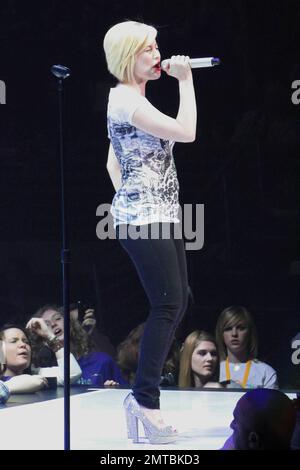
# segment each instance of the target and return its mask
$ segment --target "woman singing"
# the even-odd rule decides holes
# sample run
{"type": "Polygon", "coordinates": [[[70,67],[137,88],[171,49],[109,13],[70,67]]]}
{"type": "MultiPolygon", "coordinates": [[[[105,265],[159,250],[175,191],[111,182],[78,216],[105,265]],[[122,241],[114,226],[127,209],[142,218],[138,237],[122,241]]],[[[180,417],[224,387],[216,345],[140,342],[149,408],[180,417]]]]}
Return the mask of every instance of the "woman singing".
{"type": "Polygon", "coordinates": [[[146,436],[151,444],[164,444],[172,442],[179,436],[174,427],[165,425],[160,411],[159,386],[162,370],[176,329],[186,310],[188,298],[188,283],[185,251],[182,236],[178,237],[179,218],[178,181],[172,151],[174,142],[194,142],[196,130],[196,105],[192,74],[188,56],[173,56],[165,72],[178,80],[180,99],[178,114],[175,119],[163,114],[150,103],[145,96],[147,82],[161,77],[160,54],[156,40],[157,32],[152,26],[127,20],[110,28],[104,37],[104,47],[108,69],[118,81],[116,87],[110,90],[107,113],[109,138],[111,142],[108,155],[107,168],[116,192],[111,209],[118,239],[134,263],[150,304],[150,309],[141,344],[138,367],[132,393],[127,396],[124,402],[128,429],[128,437],[138,443],[138,419],[142,422],[146,436]]]}

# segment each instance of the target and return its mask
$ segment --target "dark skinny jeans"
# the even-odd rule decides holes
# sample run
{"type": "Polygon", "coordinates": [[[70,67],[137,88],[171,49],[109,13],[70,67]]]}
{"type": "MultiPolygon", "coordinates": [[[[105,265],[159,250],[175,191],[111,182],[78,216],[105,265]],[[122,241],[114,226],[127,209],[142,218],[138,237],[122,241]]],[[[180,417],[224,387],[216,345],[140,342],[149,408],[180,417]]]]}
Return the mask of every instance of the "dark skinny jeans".
{"type": "MultiPolygon", "coordinates": [[[[116,230],[119,241],[132,260],[135,266],[150,303],[150,312],[145,327],[140,347],[139,361],[133,391],[136,400],[143,406],[153,409],[160,409],[160,394],[159,385],[164,364],[174,338],[175,331],[183,317],[187,307],[188,299],[188,285],[186,257],[183,238],[174,239],[174,224],[170,224],[171,237],[163,240],[161,231],[165,223],[147,225],[149,231],[151,225],[159,226],[160,238],[156,239],[151,238],[145,239],[119,239],[120,225],[116,230]]],[[[121,228],[127,230],[129,225],[121,228]]]]}

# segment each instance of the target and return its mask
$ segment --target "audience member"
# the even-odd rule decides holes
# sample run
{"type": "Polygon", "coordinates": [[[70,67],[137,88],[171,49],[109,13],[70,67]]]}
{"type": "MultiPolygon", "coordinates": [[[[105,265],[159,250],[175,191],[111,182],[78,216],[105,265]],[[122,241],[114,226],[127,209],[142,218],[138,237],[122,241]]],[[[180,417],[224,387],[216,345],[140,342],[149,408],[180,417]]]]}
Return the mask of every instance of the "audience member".
{"type": "Polygon", "coordinates": [[[297,394],[297,398],[293,400],[294,407],[296,412],[296,421],[294,431],[291,442],[291,449],[294,450],[300,450],[300,395],[298,392],[297,394]]]}
{"type": "MultiPolygon", "coordinates": [[[[117,347],[117,362],[123,375],[129,384],[133,384],[137,368],[140,344],[144,329],[146,323],[142,323],[131,331],[123,342],[117,347]]],[[[176,386],[178,378],[179,356],[179,348],[176,340],[174,340],[166,360],[163,370],[163,374],[161,378],[160,386],[176,386]]]]}
{"type": "Polygon", "coordinates": [[[291,447],[291,440],[294,432],[296,413],[293,403],[286,395],[278,390],[266,389],[257,389],[249,391],[242,396],[237,403],[233,413],[234,418],[230,426],[233,430],[233,434],[225,443],[222,450],[289,450],[291,447]]]}
{"type": "MultiPolygon", "coordinates": [[[[70,319],[70,349],[76,358],[82,370],[82,376],[78,383],[83,384],[112,386],[121,385],[127,385],[116,363],[108,354],[98,351],[94,351],[88,334],[82,327],[78,321],[71,316],[70,319]]],[[[58,340],[63,341],[64,337],[64,320],[60,309],[56,306],[47,305],[39,310],[36,315],[40,316],[58,340]]],[[[46,351],[45,344],[43,348],[40,346],[35,355],[35,359],[39,365],[46,365],[45,362],[53,364],[56,358],[49,357],[49,351],[46,351]]]]}
{"type": "Polygon", "coordinates": [[[218,319],[216,329],[216,339],[220,356],[220,382],[227,382],[227,388],[235,388],[238,386],[241,388],[278,388],[276,372],[271,366],[257,359],[257,337],[256,330],[252,316],[246,308],[242,306],[231,306],[222,311],[218,319]]]}
{"type": "Polygon", "coordinates": [[[79,322],[83,328],[87,333],[89,337],[91,345],[95,351],[99,351],[107,354],[113,358],[117,357],[115,348],[112,344],[108,337],[101,331],[97,327],[97,321],[95,316],[95,312],[93,308],[87,307],[80,302],[70,304],[70,317],[79,322]]]}
{"type": "Polygon", "coordinates": [[[179,374],[179,387],[189,388],[193,387],[198,388],[219,388],[223,387],[218,383],[219,373],[219,363],[216,343],[214,337],[205,331],[196,330],[189,334],[185,340],[181,352],[179,374]]]}
{"type": "MultiPolygon", "coordinates": [[[[19,393],[24,393],[36,391],[47,385],[46,377],[56,377],[58,385],[63,385],[64,381],[63,350],[61,342],[57,341],[51,333],[45,323],[40,323],[38,327],[36,323],[32,321],[29,325],[29,329],[33,328],[38,330],[37,334],[43,337],[55,355],[58,364],[56,367],[36,368],[31,364],[32,356],[32,351],[30,343],[30,333],[18,325],[8,324],[3,326],[0,331],[0,338],[3,342],[5,349],[5,362],[1,376],[1,381],[7,381],[20,375],[23,379],[15,380],[11,384],[17,383],[19,393]]],[[[73,383],[77,381],[81,375],[81,370],[73,355],[70,355],[70,382],[73,383]]]]}
{"type": "MultiPolygon", "coordinates": [[[[5,382],[0,379],[0,404],[4,404],[8,399],[12,393],[22,393],[38,391],[46,385],[46,379],[41,376],[29,376],[25,374],[21,374],[6,380],[5,382]]],[[[0,376],[1,378],[6,368],[6,355],[4,343],[1,339],[0,342],[0,376]]]]}

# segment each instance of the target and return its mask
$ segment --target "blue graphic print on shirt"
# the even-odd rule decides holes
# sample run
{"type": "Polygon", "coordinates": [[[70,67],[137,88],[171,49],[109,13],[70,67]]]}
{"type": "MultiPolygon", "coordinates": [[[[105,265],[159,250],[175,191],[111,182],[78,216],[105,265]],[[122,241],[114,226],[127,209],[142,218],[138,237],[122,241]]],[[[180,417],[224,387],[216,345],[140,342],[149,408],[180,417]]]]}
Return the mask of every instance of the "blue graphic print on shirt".
{"type": "Polygon", "coordinates": [[[130,90],[124,85],[111,90],[109,101],[107,117],[108,133],[116,156],[121,168],[122,186],[114,197],[111,210],[115,225],[122,223],[140,225],[147,223],[162,221],[178,222],[178,211],[179,207],[178,198],[179,185],[170,142],[153,136],[133,126],[130,121],[134,111],[145,98],[140,95],[135,91],[130,90]],[[127,113],[126,107],[130,108],[127,113]]]}

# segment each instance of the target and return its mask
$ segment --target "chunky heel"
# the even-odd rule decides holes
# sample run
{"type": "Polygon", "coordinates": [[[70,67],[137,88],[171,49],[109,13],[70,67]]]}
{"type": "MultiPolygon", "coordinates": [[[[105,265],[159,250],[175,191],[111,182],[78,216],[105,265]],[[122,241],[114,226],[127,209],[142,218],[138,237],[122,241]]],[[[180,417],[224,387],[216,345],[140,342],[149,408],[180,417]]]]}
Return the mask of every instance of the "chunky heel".
{"type": "Polygon", "coordinates": [[[133,439],[134,444],[139,442],[138,429],[138,418],[133,415],[127,410],[125,410],[126,414],[127,432],[128,439],[133,439]]]}

